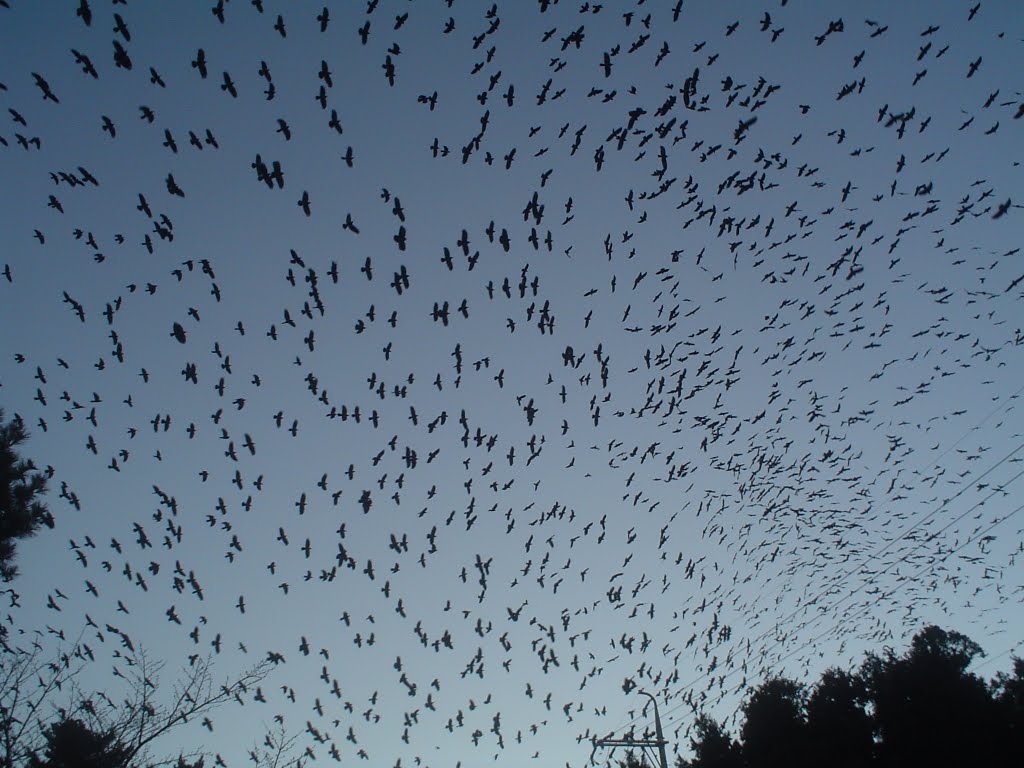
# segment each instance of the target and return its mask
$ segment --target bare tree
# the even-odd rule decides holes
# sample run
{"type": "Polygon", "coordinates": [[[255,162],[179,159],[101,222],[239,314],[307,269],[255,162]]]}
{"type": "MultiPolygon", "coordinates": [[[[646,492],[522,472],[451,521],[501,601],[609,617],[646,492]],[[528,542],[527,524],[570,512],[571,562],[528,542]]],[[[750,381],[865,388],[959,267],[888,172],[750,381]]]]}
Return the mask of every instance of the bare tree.
{"type": "Polygon", "coordinates": [[[70,652],[60,649],[51,657],[44,657],[42,645],[36,639],[28,649],[12,646],[5,642],[0,642],[0,762],[3,768],[13,768],[23,762],[42,746],[47,722],[58,709],[56,699],[69,693],[75,677],[83,668],[85,658],[78,650],[77,641],[70,652]]]}
{"type": "Polygon", "coordinates": [[[176,764],[181,756],[193,760],[204,755],[204,750],[195,750],[187,754],[153,758],[151,752],[154,744],[176,727],[198,717],[204,717],[217,708],[233,699],[243,704],[243,694],[263,680],[271,670],[269,659],[251,666],[236,677],[216,683],[211,657],[193,657],[189,666],[182,669],[173,684],[169,698],[160,694],[160,676],[167,663],[152,660],[143,647],[124,658],[126,670],[115,669],[115,675],[124,679],[127,693],[119,704],[105,694],[86,695],[76,689],[74,697],[74,714],[84,719],[95,731],[113,733],[117,743],[126,749],[126,766],[143,764],[151,768],[176,764]]]}
{"type": "Polygon", "coordinates": [[[78,677],[90,660],[77,641],[70,652],[59,649],[53,657],[44,656],[42,644],[35,642],[28,650],[0,644],[0,768],[18,768],[43,749],[52,725],[78,719],[93,733],[112,736],[118,755],[118,768],[143,765],[152,768],[177,765],[182,757],[193,760],[204,755],[203,749],[166,756],[152,754],[159,741],[179,725],[206,715],[233,699],[241,703],[248,689],[262,682],[272,667],[268,659],[243,671],[239,676],[216,683],[211,658],[194,657],[190,665],[182,669],[169,692],[160,689],[160,675],[167,663],[153,660],[143,648],[122,657],[123,665],[115,667],[113,675],[122,679],[124,694],[119,703],[104,692],[86,693],[78,677]]]}
{"type": "Polygon", "coordinates": [[[299,738],[298,734],[289,735],[281,722],[274,731],[266,726],[263,742],[249,750],[250,760],[259,768],[302,768],[304,762],[302,758],[291,757],[299,738]]]}

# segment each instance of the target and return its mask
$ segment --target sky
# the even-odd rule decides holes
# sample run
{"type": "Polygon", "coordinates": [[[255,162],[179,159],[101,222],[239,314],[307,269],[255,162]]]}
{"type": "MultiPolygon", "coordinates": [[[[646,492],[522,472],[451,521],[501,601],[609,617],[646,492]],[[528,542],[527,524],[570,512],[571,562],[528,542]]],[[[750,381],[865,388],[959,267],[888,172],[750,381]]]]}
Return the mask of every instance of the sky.
{"type": "Polygon", "coordinates": [[[24,453],[52,472],[47,500],[57,525],[18,545],[19,574],[4,613],[14,643],[90,647],[81,683],[117,698],[124,647],[111,625],[166,664],[164,692],[192,654],[211,654],[217,677],[229,678],[272,653],[285,657],[249,697],[179,729],[157,751],[201,746],[234,767],[279,723],[296,738],[294,756],[389,765],[601,764],[622,754],[592,750],[591,738],[650,731],[654,716],[640,690],[656,695],[671,754],[685,754],[696,713],[706,711],[736,729],[744,692],[774,672],[811,684],[827,666],[856,667],[866,650],[897,649],[930,622],[966,633],[990,653],[980,675],[1008,668],[1024,637],[1024,522],[1013,486],[1022,471],[1021,146],[1022,21],[1011,2],[837,2],[485,2],[426,0],[319,5],[275,2],[129,3],[6,1],[0,8],[1,407],[31,429],[24,453]]]}

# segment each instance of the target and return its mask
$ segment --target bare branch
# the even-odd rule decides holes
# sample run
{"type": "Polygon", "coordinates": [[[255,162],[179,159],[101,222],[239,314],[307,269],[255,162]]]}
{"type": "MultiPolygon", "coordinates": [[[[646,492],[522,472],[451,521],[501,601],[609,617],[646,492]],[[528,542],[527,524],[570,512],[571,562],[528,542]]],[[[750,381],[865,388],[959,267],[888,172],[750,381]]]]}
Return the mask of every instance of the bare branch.
{"type": "Polygon", "coordinates": [[[243,671],[237,678],[225,680],[218,688],[214,686],[212,661],[210,657],[199,659],[190,667],[183,668],[173,686],[171,703],[162,706],[156,699],[164,662],[153,663],[143,648],[126,659],[131,670],[122,676],[128,681],[129,693],[113,722],[107,725],[117,736],[119,742],[129,750],[130,759],[134,760],[146,754],[152,744],[177,726],[230,700],[248,687],[262,681],[272,668],[267,660],[243,671]]]}
{"type": "MultiPolygon", "coordinates": [[[[125,751],[125,765],[145,764],[151,766],[177,765],[179,755],[153,758],[149,753],[155,743],[174,728],[235,698],[241,701],[241,694],[264,679],[273,666],[266,660],[245,670],[237,677],[215,684],[211,657],[197,660],[179,673],[166,703],[161,703],[160,676],[165,662],[152,660],[143,647],[122,658],[123,665],[114,666],[113,675],[123,680],[125,695],[119,703],[102,691],[88,693],[82,689],[76,678],[87,662],[76,641],[72,654],[59,651],[51,658],[43,658],[43,647],[36,642],[29,651],[0,642],[0,768],[17,768],[44,745],[50,715],[57,714],[60,719],[78,719],[94,732],[110,734],[125,751]]],[[[197,759],[207,753],[199,750],[186,756],[197,759]]]]}
{"type": "Polygon", "coordinates": [[[277,728],[273,731],[265,726],[266,729],[262,743],[253,747],[249,752],[250,760],[259,768],[301,768],[303,764],[302,757],[292,758],[291,755],[299,738],[299,734],[288,734],[283,723],[279,723],[277,728]]]}
{"type": "Polygon", "coordinates": [[[80,633],[70,654],[59,648],[51,659],[42,659],[43,647],[34,640],[29,651],[5,642],[0,643],[0,740],[3,748],[3,768],[12,768],[23,760],[42,743],[45,725],[40,711],[48,704],[56,706],[52,700],[68,684],[74,685],[74,679],[84,667],[83,657],[79,652],[80,633]]]}

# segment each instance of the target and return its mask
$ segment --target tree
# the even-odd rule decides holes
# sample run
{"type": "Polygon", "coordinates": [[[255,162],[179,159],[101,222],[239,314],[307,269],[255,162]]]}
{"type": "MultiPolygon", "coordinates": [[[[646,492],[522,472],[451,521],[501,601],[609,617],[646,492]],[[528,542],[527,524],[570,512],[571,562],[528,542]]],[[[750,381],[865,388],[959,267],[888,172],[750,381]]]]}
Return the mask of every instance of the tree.
{"type": "MultiPolygon", "coordinates": [[[[127,768],[131,763],[130,749],[119,743],[114,733],[94,731],[81,720],[73,718],[62,718],[47,728],[44,735],[46,743],[43,758],[33,752],[28,759],[28,768],[127,768]]],[[[205,760],[201,757],[194,761],[187,760],[180,754],[173,768],[204,768],[205,760]]]]}
{"type": "Polygon", "coordinates": [[[125,684],[125,694],[120,704],[104,693],[86,694],[77,683],[85,662],[85,655],[76,643],[73,652],[58,652],[53,659],[44,658],[39,644],[26,651],[3,644],[0,648],[0,768],[17,768],[26,764],[34,768],[88,768],[93,765],[114,768],[174,766],[178,768],[202,768],[201,751],[173,756],[154,755],[154,750],[176,727],[196,717],[203,717],[234,698],[241,703],[243,693],[263,680],[272,666],[269,660],[256,664],[235,677],[216,684],[210,658],[197,658],[181,671],[168,696],[160,687],[160,673],[166,664],[152,661],[143,648],[124,658],[125,671],[115,671],[125,684]],[[98,763],[72,761],[71,754],[90,754],[89,749],[104,757],[98,763]]]}
{"type": "MultiPolygon", "coordinates": [[[[86,696],[77,691],[74,695],[74,717],[82,717],[95,733],[111,734],[126,756],[125,765],[145,765],[151,768],[173,764],[186,756],[154,758],[151,753],[154,744],[176,727],[196,717],[205,716],[213,710],[234,699],[241,703],[242,695],[265,678],[273,665],[267,659],[249,668],[237,677],[215,685],[211,657],[193,659],[188,667],[182,669],[172,687],[169,702],[161,700],[159,693],[161,672],[165,666],[165,662],[155,662],[141,649],[128,657],[128,671],[120,674],[127,682],[127,694],[118,705],[104,695],[86,696]]],[[[201,757],[200,751],[186,755],[190,759],[201,757]]]]}
{"type": "Polygon", "coordinates": [[[859,676],[834,668],[826,671],[808,697],[806,708],[807,722],[807,748],[811,764],[821,765],[827,763],[839,768],[851,768],[870,764],[874,757],[874,728],[872,720],[866,709],[868,699],[865,685],[859,676]]]}
{"type": "Polygon", "coordinates": [[[964,635],[929,626],[913,637],[910,652],[898,658],[891,650],[881,656],[869,655],[861,672],[870,696],[877,740],[879,763],[884,766],[907,765],[911,761],[931,761],[935,764],[992,764],[995,755],[991,754],[998,718],[990,689],[982,679],[966,671],[972,661],[983,654],[980,647],[964,635]]]}
{"type": "Polygon", "coordinates": [[[272,731],[265,726],[265,731],[262,743],[253,746],[249,752],[249,758],[257,768],[302,768],[305,762],[302,757],[293,756],[299,738],[299,734],[289,734],[281,721],[276,730],[272,731]]]}
{"type": "Polygon", "coordinates": [[[619,768],[650,768],[650,764],[642,753],[639,757],[631,750],[625,754],[625,759],[618,762],[619,768]]]}
{"type": "Polygon", "coordinates": [[[692,761],[679,760],[679,768],[743,768],[744,763],[741,745],[733,739],[720,723],[705,715],[700,715],[694,725],[695,735],[691,737],[691,748],[695,756],[692,761]]]}
{"type": "Polygon", "coordinates": [[[804,711],[805,692],[799,684],[781,677],[774,677],[763,684],[751,695],[744,707],[745,721],[740,732],[744,756],[749,765],[767,768],[782,768],[786,766],[802,766],[806,764],[806,740],[807,732],[804,711]]]}
{"type": "Polygon", "coordinates": [[[829,669],[809,692],[797,683],[776,675],[752,691],[742,710],[744,717],[739,741],[734,741],[719,723],[704,715],[697,720],[691,744],[695,758],[678,762],[680,768],[762,768],[828,765],[848,768],[959,765],[1015,765],[1024,750],[1024,660],[1014,659],[1014,675],[1000,673],[990,684],[967,670],[982,653],[981,647],[962,634],[929,625],[913,637],[909,651],[900,657],[890,649],[881,655],[869,654],[857,672],[829,669]]]}
{"type": "Polygon", "coordinates": [[[82,670],[81,656],[59,649],[52,658],[44,658],[42,645],[35,641],[28,650],[10,646],[0,638],[0,757],[2,768],[14,768],[45,748],[47,732],[46,719],[51,715],[56,703],[54,699],[61,695],[65,685],[70,686],[74,678],[82,670]]]}
{"type": "Polygon", "coordinates": [[[128,764],[127,748],[117,743],[113,732],[95,732],[79,719],[62,719],[49,726],[44,734],[46,742],[43,758],[33,753],[29,758],[29,768],[122,768],[128,764]]]}
{"type": "Polygon", "coordinates": [[[1024,660],[1017,658],[1014,661],[1014,674],[999,673],[993,683],[996,704],[1000,711],[1000,718],[1006,725],[1001,736],[1001,751],[1005,754],[1024,754],[1024,660]]]}
{"type": "Polygon", "coordinates": [[[55,525],[52,516],[39,498],[46,490],[46,476],[37,470],[32,461],[21,458],[18,448],[29,436],[22,420],[17,415],[9,421],[4,422],[4,413],[0,409],[0,579],[6,582],[11,580],[18,574],[14,562],[17,540],[33,535],[42,523],[51,528],[55,525]]]}

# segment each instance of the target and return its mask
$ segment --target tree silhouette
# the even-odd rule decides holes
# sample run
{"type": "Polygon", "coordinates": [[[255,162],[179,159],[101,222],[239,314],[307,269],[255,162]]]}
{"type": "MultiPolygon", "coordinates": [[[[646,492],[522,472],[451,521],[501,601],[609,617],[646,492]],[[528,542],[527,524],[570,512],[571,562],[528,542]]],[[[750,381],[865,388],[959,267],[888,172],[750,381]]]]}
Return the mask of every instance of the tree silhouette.
{"type": "MultiPolygon", "coordinates": [[[[161,687],[160,674],[166,664],[152,661],[141,648],[124,657],[126,669],[117,673],[125,685],[125,697],[118,703],[105,694],[86,694],[78,684],[79,674],[87,663],[77,642],[70,651],[59,650],[53,658],[44,657],[41,645],[35,644],[27,651],[0,642],[0,768],[177,768],[203,768],[203,750],[168,755],[160,751],[162,744],[174,743],[174,731],[186,723],[212,714],[217,708],[236,700],[267,677],[273,664],[268,660],[261,661],[231,678],[216,681],[211,658],[197,657],[181,670],[171,687],[161,687]],[[45,713],[57,711],[54,719],[45,713]]],[[[282,759],[275,764],[281,768],[287,764],[282,759]]]]}
{"type": "Polygon", "coordinates": [[[1014,662],[1014,674],[999,673],[994,681],[995,697],[1000,719],[1006,726],[1000,736],[1000,749],[1005,754],[1024,754],[1024,660],[1017,658],[1014,662]]]}
{"type": "MultiPolygon", "coordinates": [[[[101,731],[95,730],[79,719],[63,717],[47,728],[44,736],[46,742],[42,756],[34,753],[29,755],[27,768],[129,768],[133,763],[132,750],[121,742],[112,730],[101,731]]],[[[205,768],[202,756],[193,762],[180,754],[172,768],[205,768]]],[[[146,768],[155,768],[150,763],[146,768]]]]}
{"type": "Polygon", "coordinates": [[[706,715],[700,715],[694,726],[695,734],[691,739],[691,748],[695,755],[692,761],[680,760],[678,764],[681,768],[744,768],[743,752],[739,743],[734,740],[721,724],[706,715]]]}
{"type": "MultiPolygon", "coordinates": [[[[23,422],[17,415],[9,421],[4,422],[4,413],[0,409],[0,579],[6,582],[12,580],[17,573],[14,561],[17,540],[33,535],[41,524],[53,528],[54,522],[47,508],[38,498],[46,491],[46,476],[37,470],[32,461],[21,458],[18,447],[29,437],[23,422]]],[[[5,631],[0,627],[0,636],[5,631]]]]}
{"type": "Polygon", "coordinates": [[[804,717],[805,693],[803,687],[794,682],[778,676],[765,682],[750,697],[744,707],[745,721],[740,732],[745,754],[757,756],[759,766],[766,768],[800,767],[806,764],[806,743],[807,731],[804,717]]]}
{"type": "MultiPolygon", "coordinates": [[[[188,666],[181,669],[171,688],[169,697],[161,687],[160,674],[166,663],[154,661],[141,649],[130,655],[128,669],[120,675],[127,683],[127,695],[117,705],[106,698],[89,696],[75,689],[75,716],[82,717],[95,733],[111,734],[127,756],[127,765],[174,765],[174,758],[154,758],[151,754],[154,745],[165,741],[169,733],[183,724],[208,714],[232,700],[241,700],[241,694],[262,681],[270,672],[272,664],[268,658],[246,669],[236,677],[216,682],[211,657],[194,658],[188,666]]],[[[188,754],[189,759],[201,757],[200,752],[188,754]]]]}
{"type": "Polygon", "coordinates": [[[910,651],[900,658],[889,651],[881,657],[870,654],[860,674],[869,691],[878,743],[878,763],[883,766],[908,765],[917,762],[924,764],[992,764],[998,718],[991,690],[981,678],[966,671],[971,662],[982,653],[981,648],[966,636],[931,626],[914,636],[910,651]]]}
{"type": "Polygon", "coordinates": [[[274,731],[266,729],[262,741],[254,745],[249,752],[250,761],[258,768],[301,768],[305,763],[304,757],[294,757],[293,753],[297,748],[299,733],[291,733],[287,730],[282,721],[274,731]]]}
{"type": "Polygon", "coordinates": [[[820,765],[827,762],[838,768],[852,768],[872,763],[875,747],[873,722],[866,709],[868,701],[866,688],[860,676],[837,669],[828,669],[808,697],[806,708],[807,722],[807,748],[811,763],[820,765]]]}
{"type": "Polygon", "coordinates": [[[42,646],[35,641],[26,649],[11,645],[0,637],[0,767],[11,768],[23,765],[33,753],[41,753],[46,743],[47,726],[46,719],[61,699],[63,690],[70,689],[74,684],[74,679],[84,667],[83,656],[61,647],[50,657],[44,655],[42,646]]]}
{"type": "Polygon", "coordinates": [[[703,714],[696,720],[691,741],[694,758],[677,760],[679,768],[767,768],[829,765],[843,768],[966,765],[1017,765],[1024,754],[1024,661],[1015,658],[1013,674],[1000,673],[990,682],[967,670],[983,654],[980,647],[964,635],[929,625],[913,637],[909,651],[899,657],[889,648],[880,655],[870,653],[856,673],[830,668],[810,690],[786,678],[774,676],[752,691],[741,711],[744,717],[739,740],[735,742],[719,723],[703,714]]]}
{"type": "Polygon", "coordinates": [[[61,719],[47,728],[44,735],[46,742],[43,757],[33,753],[29,758],[28,765],[32,768],[125,768],[129,759],[128,750],[117,742],[115,735],[110,731],[98,732],[91,729],[79,719],[61,719]]]}

